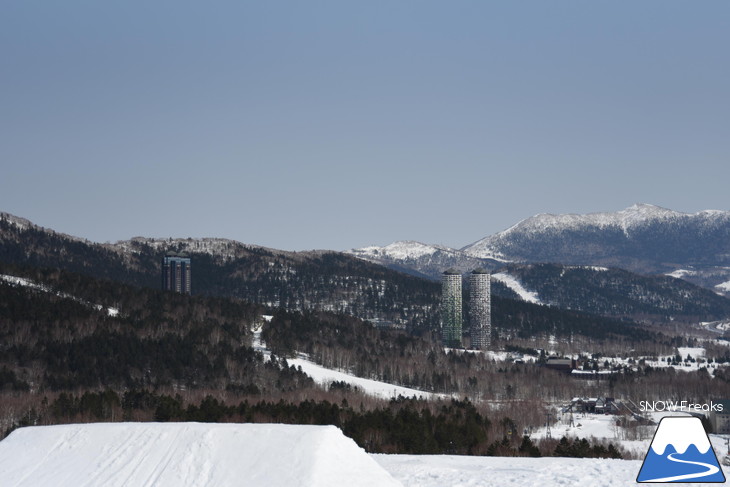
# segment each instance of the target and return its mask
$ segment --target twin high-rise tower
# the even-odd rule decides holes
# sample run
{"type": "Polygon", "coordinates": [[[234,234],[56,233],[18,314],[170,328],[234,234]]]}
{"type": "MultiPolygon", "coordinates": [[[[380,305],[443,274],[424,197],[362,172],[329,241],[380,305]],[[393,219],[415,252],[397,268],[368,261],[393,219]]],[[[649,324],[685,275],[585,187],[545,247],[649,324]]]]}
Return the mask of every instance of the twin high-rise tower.
{"type": "MultiPolygon", "coordinates": [[[[472,348],[482,350],[488,349],[491,343],[491,297],[490,274],[485,270],[481,268],[472,271],[469,278],[470,292],[469,312],[471,343],[472,348]]],[[[453,268],[443,272],[442,280],[441,332],[445,346],[457,348],[462,346],[462,280],[461,273],[453,268]]]]}

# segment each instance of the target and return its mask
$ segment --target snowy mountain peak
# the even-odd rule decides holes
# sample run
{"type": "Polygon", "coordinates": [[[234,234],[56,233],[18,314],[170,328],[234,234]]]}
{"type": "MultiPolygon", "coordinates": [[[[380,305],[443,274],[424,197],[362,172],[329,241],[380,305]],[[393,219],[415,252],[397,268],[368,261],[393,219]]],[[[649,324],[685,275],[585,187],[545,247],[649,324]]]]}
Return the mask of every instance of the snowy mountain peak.
{"type": "Polygon", "coordinates": [[[497,264],[494,259],[472,258],[460,251],[443,245],[430,245],[415,241],[400,241],[381,247],[374,246],[351,250],[346,253],[361,259],[394,268],[400,271],[413,272],[421,276],[429,276],[434,279],[440,279],[441,273],[446,269],[453,267],[462,272],[470,272],[476,268],[483,267],[490,270],[495,268],[497,264]]]}
{"type": "Polygon", "coordinates": [[[636,230],[651,223],[680,221],[704,223],[715,221],[730,221],[730,211],[706,210],[694,214],[684,213],[645,203],[640,203],[616,212],[600,212],[584,214],[555,214],[545,213],[532,216],[501,232],[484,238],[461,249],[468,255],[482,258],[495,255],[506,255],[507,259],[512,258],[505,248],[514,246],[516,241],[543,235],[556,235],[563,232],[617,230],[621,231],[626,237],[630,237],[636,230]]]}
{"type": "Polygon", "coordinates": [[[679,213],[679,212],[655,205],[647,203],[636,203],[625,209],[618,212],[619,213],[637,213],[652,214],[675,213],[679,213]]]}
{"type": "Polygon", "coordinates": [[[584,226],[595,226],[600,228],[615,225],[625,229],[650,220],[678,217],[686,214],[649,204],[639,203],[617,212],[600,212],[585,214],[558,214],[542,213],[526,219],[495,236],[503,236],[516,231],[544,231],[552,228],[561,229],[566,229],[584,226]]]}
{"type": "Polygon", "coordinates": [[[373,246],[350,250],[349,253],[358,257],[366,259],[370,259],[387,258],[397,260],[402,260],[417,259],[426,256],[432,255],[439,251],[452,253],[456,250],[440,245],[430,245],[415,241],[398,241],[383,247],[373,246]]]}
{"type": "Polygon", "coordinates": [[[649,204],[635,204],[628,208],[620,211],[616,213],[617,218],[622,226],[625,230],[633,225],[641,224],[650,220],[674,218],[685,216],[686,214],[649,204]]]}
{"type": "Polygon", "coordinates": [[[5,221],[21,229],[27,229],[25,228],[36,227],[33,223],[26,219],[18,217],[8,213],[0,212],[0,221],[5,221]]]}

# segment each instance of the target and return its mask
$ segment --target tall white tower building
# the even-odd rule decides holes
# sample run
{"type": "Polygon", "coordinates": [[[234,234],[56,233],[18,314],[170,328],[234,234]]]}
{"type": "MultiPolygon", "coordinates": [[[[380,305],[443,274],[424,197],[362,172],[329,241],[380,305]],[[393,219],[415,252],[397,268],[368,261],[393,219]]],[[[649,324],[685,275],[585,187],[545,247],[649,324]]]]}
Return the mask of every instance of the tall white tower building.
{"type": "Polygon", "coordinates": [[[491,277],[490,273],[482,268],[479,268],[471,272],[470,279],[470,315],[471,327],[470,329],[472,348],[480,350],[488,350],[491,344],[491,285],[490,281],[491,277]]]}
{"type": "Polygon", "coordinates": [[[461,273],[457,270],[452,268],[442,273],[442,292],[441,315],[441,328],[443,341],[445,346],[457,348],[461,346],[462,324],[462,278],[461,273]]]}

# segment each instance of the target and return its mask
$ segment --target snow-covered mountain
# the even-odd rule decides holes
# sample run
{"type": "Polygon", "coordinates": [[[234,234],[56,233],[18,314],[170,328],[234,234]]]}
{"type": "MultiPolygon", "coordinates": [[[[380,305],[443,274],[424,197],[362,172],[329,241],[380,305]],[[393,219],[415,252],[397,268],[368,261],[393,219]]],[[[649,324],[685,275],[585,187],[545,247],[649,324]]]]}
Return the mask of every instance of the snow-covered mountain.
{"type": "Polygon", "coordinates": [[[383,247],[372,246],[353,250],[353,254],[363,258],[389,258],[395,260],[415,260],[427,256],[432,256],[440,251],[449,254],[457,252],[453,249],[439,245],[429,245],[414,241],[398,241],[383,247]]]}
{"type": "MultiPolygon", "coordinates": [[[[694,257],[698,261],[710,260],[711,256],[701,254],[701,248],[713,243],[713,237],[730,236],[730,211],[705,210],[691,215],[648,204],[637,204],[618,212],[581,214],[539,214],[522,221],[506,230],[484,238],[461,249],[469,256],[483,258],[498,255],[510,261],[520,261],[535,260],[535,255],[547,258],[557,258],[557,262],[580,264],[587,264],[578,260],[588,258],[604,258],[634,253],[644,244],[650,241],[660,244],[659,249],[643,249],[645,254],[651,252],[655,255],[662,251],[670,256],[694,257]],[[689,249],[678,246],[681,240],[695,242],[689,249]]],[[[714,255],[730,262],[730,255],[714,255]]],[[[719,250],[730,250],[726,242],[719,250]]]]}
{"type": "Polygon", "coordinates": [[[436,277],[447,268],[455,268],[464,272],[479,267],[492,269],[498,266],[501,262],[487,257],[472,257],[459,250],[440,245],[431,245],[413,241],[398,241],[383,247],[373,246],[350,250],[347,253],[359,258],[398,270],[414,274],[427,276],[432,278],[436,277]]]}
{"type": "MultiPolygon", "coordinates": [[[[692,214],[683,213],[647,204],[637,204],[624,210],[612,213],[571,214],[563,215],[542,214],[529,218],[498,234],[484,238],[461,249],[465,254],[475,258],[498,255],[515,262],[554,262],[570,265],[598,265],[623,268],[635,272],[650,274],[668,274],[682,271],[681,278],[711,289],[730,278],[730,211],[707,210],[692,214]]],[[[713,291],[723,292],[722,286],[713,291]]]]}
{"type": "Polygon", "coordinates": [[[392,267],[401,266],[435,277],[446,268],[453,267],[465,270],[479,266],[495,270],[505,263],[533,263],[548,262],[561,264],[615,267],[645,274],[671,274],[722,294],[728,292],[723,283],[730,281],[730,211],[707,210],[692,214],[684,213],[648,204],[637,204],[620,211],[584,214],[541,214],[528,218],[501,232],[481,239],[458,250],[409,242],[398,242],[385,247],[373,247],[350,251],[354,255],[392,267]]]}

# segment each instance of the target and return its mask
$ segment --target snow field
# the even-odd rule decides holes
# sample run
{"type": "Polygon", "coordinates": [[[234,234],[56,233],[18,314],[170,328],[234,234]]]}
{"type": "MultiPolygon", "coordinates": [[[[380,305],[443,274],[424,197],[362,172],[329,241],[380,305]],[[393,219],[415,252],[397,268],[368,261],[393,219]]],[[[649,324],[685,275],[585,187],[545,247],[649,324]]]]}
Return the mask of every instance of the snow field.
{"type": "MultiPolygon", "coordinates": [[[[557,422],[551,426],[551,437],[557,439],[564,437],[604,441],[621,447],[635,458],[643,459],[648,450],[657,427],[662,418],[669,417],[690,417],[691,415],[685,412],[675,411],[655,411],[642,413],[645,417],[652,420],[655,424],[642,426],[641,436],[637,439],[626,439],[624,430],[616,426],[615,422],[618,417],[614,415],[583,413],[573,413],[573,425],[570,424],[570,413],[557,413],[555,417],[557,422]]],[[[720,461],[728,451],[726,441],[727,435],[710,434],[709,439],[720,461]]],[[[546,437],[546,429],[544,425],[530,433],[531,440],[535,441],[546,437]]]]}
{"type": "MultiPolygon", "coordinates": [[[[614,425],[615,416],[606,415],[574,414],[575,426],[569,427],[563,422],[551,427],[552,438],[567,437],[605,439],[635,453],[641,460],[554,458],[476,457],[439,455],[372,455],[378,462],[406,487],[435,487],[450,486],[495,487],[526,486],[557,487],[587,485],[599,487],[609,487],[634,485],[653,436],[654,426],[646,440],[617,440],[614,425]]],[[[710,435],[710,439],[719,460],[723,459],[726,449],[725,438],[718,435],[710,435]]],[[[663,416],[680,415],[676,413],[653,413],[654,419],[658,422],[663,416]]],[[[533,439],[545,437],[545,427],[532,434],[533,439]]],[[[727,478],[729,469],[722,466],[727,478]]],[[[696,485],[686,483],[672,485],[696,485]]]]}
{"type": "Polygon", "coordinates": [[[489,487],[523,487],[528,486],[551,487],[574,487],[583,485],[594,487],[611,487],[633,485],[643,462],[636,461],[601,459],[546,458],[442,456],[437,455],[372,455],[378,463],[388,471],[406,487],[446,487],[450,486],[489,487]]]}
{"type": "Polygon", "coordinates": [[[678,354],[684,359],[689,355],[689,356],[696,360],[696,359],[705,358],[705,349],[700,347],[677,347],[678,354]]]}

